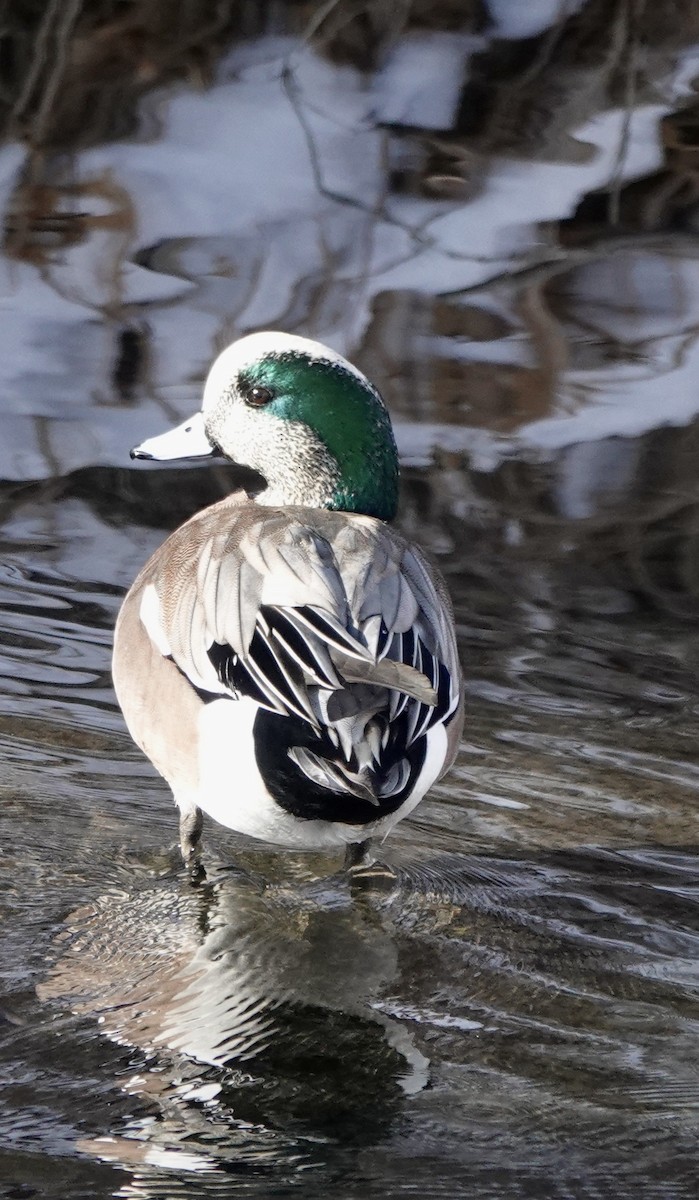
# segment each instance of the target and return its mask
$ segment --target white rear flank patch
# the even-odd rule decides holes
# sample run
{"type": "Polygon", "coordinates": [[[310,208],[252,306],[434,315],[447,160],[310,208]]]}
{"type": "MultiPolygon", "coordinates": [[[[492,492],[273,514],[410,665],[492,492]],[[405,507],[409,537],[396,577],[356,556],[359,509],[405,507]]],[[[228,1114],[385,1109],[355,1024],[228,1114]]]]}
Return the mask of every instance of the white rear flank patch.
{"type": "Polygon", "coordinates": [[[296,817],[282,809],[269,793],[260,774],[255,757],[253,727],[258,706],[253,700],[244,697],[236,701],[224,698],[207,703],[200,712],[198,723],[199,790],[194,799],[201,809],[224,826],[280,846],[301,849],[333,849],[372,837],[384,838],[393,826],[416,806],[442,771],[447,748],[447,735],[442,725],[436,726],[428,732],[425,762],[410,797],[397,812],[372,823],[360,826],[296,817]]]}
{"type": "Polygon", "coordinates": [[[148,584],[144,590],[141,601],[139,613],[140,619],[151,641],[165,658],[171,655],[171,649],[162,622],[162,611],[156,588],[153,584],[148,584]]]}
{"type": "Polygon", "coordinates": [[[443,770],[447,752],[447,733],[445,727],[441,724],[437,724],[428,731],[426,738],[426,749],[425,762],[408,799],[397,812],[387,819],[390,822],[386,828],[383,837],[389,832],[390,828],[414,809],[432,785],[440,776],[443,770]]]}

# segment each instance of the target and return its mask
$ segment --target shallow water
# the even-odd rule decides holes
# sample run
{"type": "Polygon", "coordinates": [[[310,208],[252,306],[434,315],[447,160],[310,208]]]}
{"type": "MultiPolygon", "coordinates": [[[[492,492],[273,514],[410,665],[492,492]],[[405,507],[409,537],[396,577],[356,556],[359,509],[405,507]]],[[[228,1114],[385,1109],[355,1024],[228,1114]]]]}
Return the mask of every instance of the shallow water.
{"type": "MultiPolygon", "coordinates": [[[[298,68],[320,93],[317,134],[336,172],[355,120],[364,156],[382,120],[394,120],[395,192],[367,215],[326,195],[323,210],[304,214],[304,174],[251,236],[206,202],[206,178],[192,200],[153,210],[133,243],[107,225],[40,263],[15,247],[4,259],[6,440],[0,450],[0,705],[2,889],[0,893],[0,1194],[15,1198],[276,1196],[695,1197],[699,1156],[699,771],[698,522],[695,203],[688,182],[691,121],[660,122],[691,98],[696,47],[662,44],[631,109],[637,121],[620,160],[606,134],[625,114],[592,98],[593,48],[573,81],[562,45],[550,38],[535,54],[548,133],[533,151],[514,121],[471,140],[478,180],[450,199],[411,195],[416,112],[405,110],[411,40],[379,72],[372,127],[346,68],[336,85],[354,104],[338,122],[327,65],[298,68]],[[205,883],[193,888],[178,865],[175,812],[166,788],[129,740],[116,707],[109,670],[112,629],[122,593],[165,532],[244,478],[232,469],[128,467],[128,446],[194,408],[204,366],[218,343],[257,324],[280,324],[351,349],[388,395],[404,460],[401,526],[436,556],[453,597],[468,694],[464,740],[454,770],[380,850],[394,875],[352,890],[332,857],[278,853],[207,824],[205,883]],[[118,262],[128,292],[109,308],[106,277],[118,262]],[[557,114],[543,102],[550,88],[573,107],[557,114]],[[620,211],[600,215],[600,188],[620,211]]],[[[124,194],[154,180],[187,123],[183,115],[159,140],[88,150],[75,169],[89,180],[109,160],[124,194]]],[[[225,93],[252,104],[278,49],[267,41],[228,68],[212,93],[192,94],[190,117],[225,93]]],[[[259,149],[278,138],[278,97],[269,90],[259,149]]],[[[511,37],[539,37],[541,29],[507,27],[511,37]]],[[[532,84],[522,69],[515,93],[532,84]]]]}
{"type": "MultiPolygon", "coordinates": [[[[8,496],[3,532],[3,699],[0,729],[4,762],[3,1035],[2,1177],[36,1190],[6,1194],[162,1196],[326,1194],[331,1185],[347,1195],[521,1196],[694,1195],[697,1165],[699,896],[696,638],[691,626],[602,585],[571,584],[560,564],[521,563],[477,557],[466,568],[455,551],[444,556],[467,670],[468,710],[464,743],[452,774],[382,848],[396,881],[352,894],[332,858],[279,854],[209,827],[206,884],[193,889],[177,865],[175,815],[168,794],[127,738],[115,707],[108,674],[110,636],[122,584],[162,532],[134,521],[133,498],[148,512],[153,476],[91,477],[8,496]]],[[[412,475],[406,487],[406,513],[435,479],[412,475]]]]}

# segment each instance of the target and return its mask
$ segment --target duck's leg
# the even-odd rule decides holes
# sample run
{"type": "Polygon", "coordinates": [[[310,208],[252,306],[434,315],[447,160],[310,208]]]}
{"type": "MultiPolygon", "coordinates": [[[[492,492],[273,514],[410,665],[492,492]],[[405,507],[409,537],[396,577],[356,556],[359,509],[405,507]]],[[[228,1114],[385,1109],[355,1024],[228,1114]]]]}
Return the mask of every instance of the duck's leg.
{"type": "Polygon", "coordinates": [[[203,828],[203,815],[201,809],[195,805],[190,804],[181,806],[179,828],[181,853],[185,864],[188,868],[194,868],[197,863],[197,851],[203,828]]]}
{"type": "Polygon", "coordinates": [[[344,871],[349,872],[364,869],[369,866],[374,861],[370,851],[372,843],[371,839],[366,839],[365,841],[353,843],[348,843],[345,853],[344,864],[344,871]]]}
{"type": "Polygon", "coordinates": [[[344,869],[349,878],[351,888],[366,889],[377,888],[381,890],[391,889],[395,886],[397,879],[397,873],[392,867],[385,863],[376,861],[371,849],[372,845],[371,838],[359,843],[348,844],[345,854],[344,869]]]}

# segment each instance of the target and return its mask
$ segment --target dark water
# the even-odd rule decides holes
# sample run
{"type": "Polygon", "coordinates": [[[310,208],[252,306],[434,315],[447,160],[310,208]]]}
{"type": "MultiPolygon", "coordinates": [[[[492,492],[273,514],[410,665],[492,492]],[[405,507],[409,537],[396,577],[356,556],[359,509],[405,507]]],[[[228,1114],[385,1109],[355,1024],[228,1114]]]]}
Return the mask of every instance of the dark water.
{"type": "MultiPolygon", "coordinates": [[[[460,46],[472,65],[452,131],[415,132],[399,55],[380,78],[394,213],[363,213],[330,195],[322,212],[299,218],[300,191],[253,236],[230,225],[224,204],[185,239],[176,221],[198,225],[207,183],[177,167],[196,204],[154,210],[147,231],[106,223],[45,254],[46,220],[35,215],[4,256],[4,440],[0,494],[0,869],[0,1195],[10,1197],[401,1197],[695,1197],[699,1164],[699,645],[697,641],[699,385],[693,67],[699,51],[679,36],[603,22],[594,36],[571,21],[460,46]],[[166,531],[235,484],[232,470],[128,468],[128,446],[195,408],[204,368],[218,345],[259,323],[326,337],[354,354],[389,397],[405,461],[401,525],[438,558],[454,600],[469,700],[463,744],[453,771],[381,849],[396,878],[352,891],[333,858],[278,852],[207,826],[205,885],[192,887],[179,869],[173,802],[124,731],[108,673],[113,624],[123,591],[166,531]],[[350,249],[373,222],[375,276],[351,273],[350,249]],[[107,299],[114,263],[143,270],[134,292],[107,299]],[[326,260],[308,264],[303,222],[322,225],[326,260]],[[600,131],[617,121],[612,154],[600,131]]],[[[74,168],[86,196],[123,205],[154,142],[89,150],[74,168]]],[[[219,87],[259,85],[237,65],[219,87]]],[[[65,217],[76,197],[62,182],[55,192],[65,217]]],[[[250,50],[258,73],[279,49],[250,50]]],[[[244,119],[247,93],[226,100],[244,119]]],[[[321,122],[328,171],[338,168],[321,122]]],[[[263,74],[271,114],[279,98],[263,74]]]]}

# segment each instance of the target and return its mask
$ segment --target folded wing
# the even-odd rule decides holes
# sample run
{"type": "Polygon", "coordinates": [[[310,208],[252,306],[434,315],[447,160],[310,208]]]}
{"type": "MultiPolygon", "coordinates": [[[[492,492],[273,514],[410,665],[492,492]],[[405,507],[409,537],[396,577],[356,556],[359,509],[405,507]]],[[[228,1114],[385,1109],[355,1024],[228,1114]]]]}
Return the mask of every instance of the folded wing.
{"type": "Polygon", "coordinates": [[[448,599],[418,551],[392,530],[373,518],[301,508],[278,510],[250,504],[232,508],[223,533],[212,509],[179,530],[156,577],[157,604],[141,614],[154,642],[169,655],[203,698],[249,696],[267,713],[287,721],[267,723],[265,729],[284,741],[282,768],[286,762],[289,787],[298,776],[320,792],[351,795],[359,804],[383,811],[397,806],[419,764],[418,746],[435,724],[449,725],[460,706],[461,677],[448,599]],[[197,556],[197,572],[191,572],[192,557],[197,556]]]}

